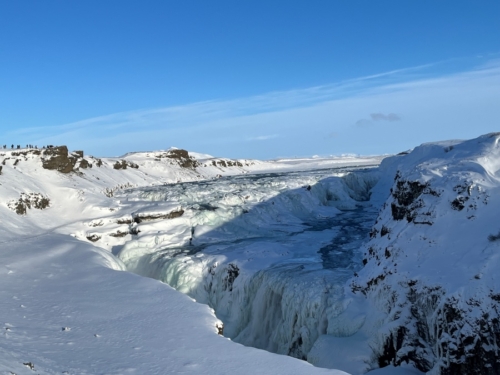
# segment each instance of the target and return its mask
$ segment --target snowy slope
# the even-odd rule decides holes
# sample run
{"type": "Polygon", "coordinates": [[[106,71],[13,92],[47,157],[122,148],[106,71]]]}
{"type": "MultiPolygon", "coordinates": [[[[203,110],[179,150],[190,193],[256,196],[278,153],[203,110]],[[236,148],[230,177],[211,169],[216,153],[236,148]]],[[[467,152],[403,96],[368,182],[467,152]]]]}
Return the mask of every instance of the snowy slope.
{"type": "Polygon", "coordinates": [[[386,177],[373,193],[389,195],[381,210],[371,234],[371,239],[365,246],[365,266],[352,282],[352,289],[367,298],[372,314],[365,325],[365,334],[372,338],[368,342],[381,365],[409,362],[431,374],[500,374],[500,356],[498,345],[500,338],[499,312],[500,308],[499,248],[500,166],[500,132],[471,140],[425,144],[414,149],[410,154],[385,159],[380,168],[386,177]]]}
{"type": "MultiPolygon", "coordinates": [[[[121,221],[122,213],[130,213],[125,205],[114,197],[126,188],[159,185],[180,181],[195,181],[223,175],[286,169],[289,165],[280,166],[279,162],[239,161],[217,158],[196,159],[173,150],[129,154],[121,158],[94,158],[81,153],[71,154],[64,147],[51,150],[1,150],[0,201],[2,252],[0,311],[4,326],[0,349],[0,372],[8,374],[126,374],[202,373],[207,374],[285,374],[342,373],[338,371],[315,368],[305,362],[236,344],[216,334],[221,324],[208,306],[193,302],[190,298],[157,281],[124,272],[124,264],[109,251],[131,237],[127,216],[121,221]],[[94,231],[109,222],[113,223],[105,237],[95,242],[94,231]]],[[[331,164],[346,164],[340,159],[332,159],[331,164]]],[[[377,164],[380,158],[361,162],[377,164]]]]}
{"type": "Polygon", "coordinates": [[[339,372],[317,368],[291,357],[303,358],[317,366],[343,370],[352,374],[421,374],[500,374],[498,358],[500,293],[498,272],[500,163],[499,134],[489,134],[472,140],[429,143],[396,157],[287,159],[273,161],[233,160],[175,149],[127,154],[118,158],[97,158],[59,148],[51,150],[0,150],[0,205],[3,263],[0,308],[4,321],[4,337],[0,345],[0,371],[21,374],[34,373],[22,363],[34,363],[36,373],[102,374],[227,373],[311,374],[339,372]],[[282,356],[237,344],[233,341],[289,356],[282,356]],[[381,167],[363,170],[358,167],[377,165],[381,167]],[[216,335],[223,328],[225,337],[216,335]]]}

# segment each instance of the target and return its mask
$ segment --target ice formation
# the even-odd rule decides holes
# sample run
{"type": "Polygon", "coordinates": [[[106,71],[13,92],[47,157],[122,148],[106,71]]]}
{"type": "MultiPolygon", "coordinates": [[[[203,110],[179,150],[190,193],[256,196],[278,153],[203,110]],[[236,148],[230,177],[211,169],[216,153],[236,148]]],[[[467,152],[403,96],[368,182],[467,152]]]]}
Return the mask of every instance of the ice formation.
{"type": "Polygon", "coordinates": [[[138,372],[160,374],[165,367],[202,373],[209,362],[208,373],[234,373],[234,357],[241,363],[266,363],[249,368],[246,373],[287,373],[296,366],[298,373],[328,373],[298,361],[239,346],[217,336],[217,332],[240,343],[307,360],[317,366],[339,369],[355,374],[429,373],[436,374],[499,374],[500,308],[499,262],[500,134],[494,133],[471,140],[425,144],[400,155],[388,157],[376,168],[381,158],[265,162],[216,158],[175,149],[148,153],[131,153],[119,158],[95,158],[59,147],[51,153],[47,162],[38,150],[3,151],[0,187],[4,268],[1,272],[6,341],[0,348],[0,369],[18,373],[29,370],[22,363],[32,363],[38,372],[111,373],[138,372]],[[99,358],[110,350],[121,360],[95,368],[86,358],[99,358]],[[54,350],[62,345],[74,346],[79,354],[73,358],[54,350]],[[168,348],[170,356],[161,357],[160,347],[168,348]],[[117,271],[128,269],[148,279],[117,271]],[[151,278],[164,281],[186,296],[151,278]],[[151,340],[158,329],[164,336],[151,340]],[[148,326],[160,322],[156,330],[148,326]],[[99,332],[88,333],[99,325],[99,332]]]}
{"type": "Polygon", "coordinates": [[[184,214],[169,225],[164,222],[156,227],[139,225],[138,230],[147,234],[125,244],[117,255],[132,272],[161,280],[195,299],[212,307],[223,322],[225,336],[246,345],[305,359],[319,336],[326,334],[337,336],[349,336],[355,333],[364,322],[362,315],[338,318],[351,301],[345,298],[344,285],[362,265],[361,243],[366,241],[377,211],[369,202],[370,190],[379,179],[378,170],[331,169],[296,173],[247,175],[201,182],[193,182],[129,191],[117,198],[144,205],[146,201],[161,207],[168,205],[182,207],[184,214]]]}

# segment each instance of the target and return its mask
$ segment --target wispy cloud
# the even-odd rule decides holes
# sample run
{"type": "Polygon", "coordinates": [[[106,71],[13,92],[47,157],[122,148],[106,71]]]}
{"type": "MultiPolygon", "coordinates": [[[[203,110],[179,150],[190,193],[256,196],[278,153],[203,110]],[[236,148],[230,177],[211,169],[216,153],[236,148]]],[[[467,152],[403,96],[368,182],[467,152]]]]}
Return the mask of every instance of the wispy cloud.
{"type": "Polygon", "coordinates": [[[373,125],[374,122],[381,122],[379,121],[391,122],[400,121],[401,117],[398,115],[394,113],[382,114],[384,113],[371,113],[370,115],[370,119],[361,119],[356,121],[355,125],[359,127],[364,127],[368,126],[373,125]]]}
{"type": "Polygon", "coordinates": [[[263,141],[272,139],[277,137],[279,136],[275,134],[273,135],[267,135],[252,137],[248,138],[249,141],[263,141]]]}
{"type": "Polygon", "coordinates": [[[370,114],[370,116],[373,121],[390,121],[388,122],[400,121],[401,119],[401,117],[396,114],[392,113],[386,114],[388,115],[381,113],[374,113],[370,114]]]}
{"type": "Polygon", "coordinates": [[[71,147],[80,148],[97,155],[121,154],[130,151],[165,148],[172,145],[221,156],[246,156],[250,154],[261,157],[273,157],[277,155],[297,155],[297,148],[303,150],[302,154],[316,154],[376,152],[378,146],[382,152],[389,152],[396,142],[400,142],[402,148],[414,147],[415,142],[439,139],[449,133],[451,138],[463,137],[468,132],[488,132],[500,115],[497,100],[500,95],[500,61],[494,59],[475,69],[443,76],[430,75],[422,78],[431,65],[399,70],[316,87],[270,93],[232,100],[214,100],[172,107],[136,110],[108,115],[57,126],[22,129],[11,132],[37,144],[67,144],[71,147]],[[379,135],[371,125],[376,122],[385,122],[384,130],[397,125],[401,139],[395,139],[395,133],[379,135]],[[248,141],[268,141],[272,147],[265,147],[277,154],[256,153],[254,143],[248,141]],[[474,121],[474,126],[466,126],[466,121],[474,121]],[[359,119],[360,114],[369,114],[367,118],[359,119]],[[405,140],[411,144],[401,144],[405,140]]]}
{"type": "Polygon", "coordinates": [[[340,136],[340,133],[336,132],[331,132],[328,134],[328,138],[336,138],[340,136]]]}

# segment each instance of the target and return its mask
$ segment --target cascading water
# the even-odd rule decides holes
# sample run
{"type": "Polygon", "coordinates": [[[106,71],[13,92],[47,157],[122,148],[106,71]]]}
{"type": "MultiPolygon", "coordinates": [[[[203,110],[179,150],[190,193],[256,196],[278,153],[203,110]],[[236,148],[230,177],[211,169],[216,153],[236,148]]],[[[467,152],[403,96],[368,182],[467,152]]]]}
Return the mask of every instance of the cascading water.
{"type": "Polygon", "coordinates": [[[348,336],[354,334],[364,322],[362,317],[347,319],[342,315],[350,301],[344,297],[345,282],[362,266],[362,255],[358,250],[366,238],[378,211],[369,203],[369,191],[376,181],[376,170],[342,170],[338,169],[276,174],[248,175],[201,182],[184,183],[127,191],[120,199],[129,202],[150,202],[149,210],[158,210],[164,205],[183,208],[183,216],[172,220],[134,225],[134,229],[141,235],[126,244],[118,253],[130,271],[160,280],[201,302],[209,304],[224,323],[224,335],[243,344],[305,359],[319,335],[348,336]]]}

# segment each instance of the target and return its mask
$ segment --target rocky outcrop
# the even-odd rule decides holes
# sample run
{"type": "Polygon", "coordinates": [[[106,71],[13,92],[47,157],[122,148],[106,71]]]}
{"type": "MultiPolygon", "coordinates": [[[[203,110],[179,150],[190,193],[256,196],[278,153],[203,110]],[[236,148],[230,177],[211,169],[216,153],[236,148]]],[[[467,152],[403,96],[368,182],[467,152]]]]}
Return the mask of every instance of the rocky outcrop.
{"type": "Polygon", "coordinates": [[[101,236],[97,234],[89,234],[86,236],[87,240],[88,240],[92,242],[96,242],[100,240],[101,238],[101,236]]]}
{"type": "Polygon", "coordinates": [[[240,162],[236,160],[226,160],[223,159],[219,160],[212,160],[212,165],[216,167],[233,167],[235,166],[239,167],[243,167],[243,164],[240,162]]]}
{"type": "Polygon", "coordinates": [[[46,208],[50,206],[50,198],[46,197],[39,193],[21,193],[19,200],[13,200],[8,203],[8,207],[19,215],[26,215],[28,209],[37,209],[41,210],[46,208]]]}
{"type": "Polygon", "coordinates": [[[155,154],[155,158],[159,160],[166,158],[184,168],[195,169],[198,165],[197,160],[189,155],[188,151],[181,149],[171,149],[164,153],[159,154],[155,154]]]}
{"type": "Polygon", "coordinates": [[[82,158],[78,167],[83,169],[92,168],[92,164],[91,164],[87,161],[89,160],[83,159],[82,158]]]}
{"type": "Polygon", "coordinates": [[[136,223],[140,223],[146,221],[160,220],[169,219],[173,219],[181,216],[184,214],[184,210],[181,208],[174,210],[167,213],[142,213],[134,214],[133,217],[133,221],[136,223]]]}
{"type": "Polygon", "coordinates": [[[119,161],[116,161],[114,165],[113,166],[114,169],[118,170],[122,169],[123,170],[127,169],[127,167],[138,169],[139,167],[137,164],[129,161],[123,160],[119,161]]]}
{"type": "Polygon", "coordinates": [[[52,170],[56,170],[62,173],[69,173],[74,171],[76,164],[81,155],[77,154],[69,154],[67,146],[57,146],[59,147],[54,147],[43,150],[42,155],[42,165],[44,169],[52,170]]]}

